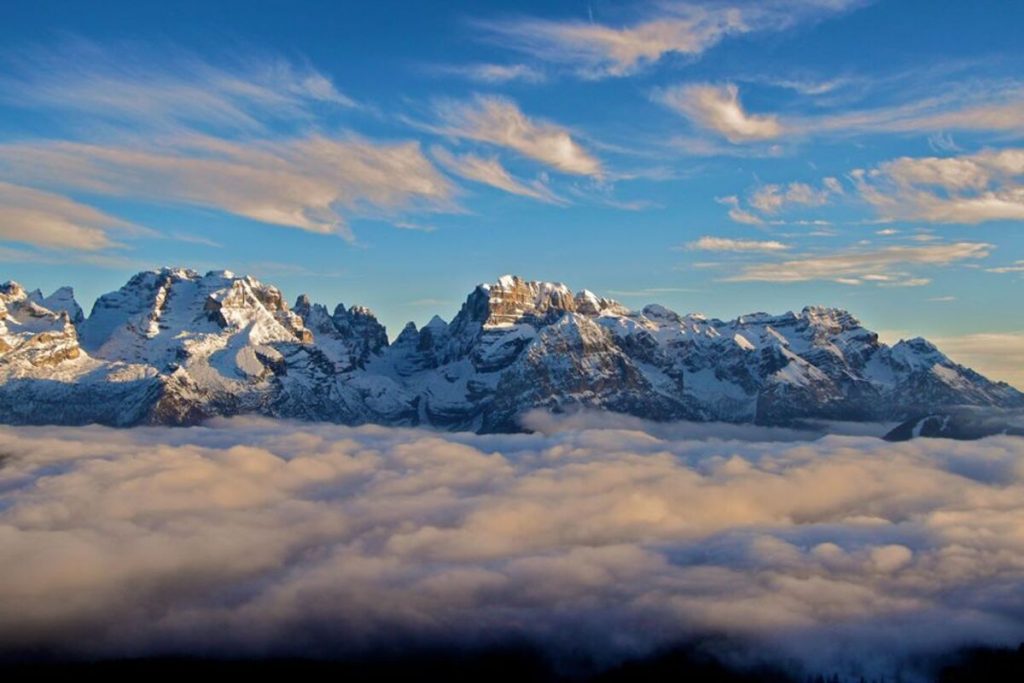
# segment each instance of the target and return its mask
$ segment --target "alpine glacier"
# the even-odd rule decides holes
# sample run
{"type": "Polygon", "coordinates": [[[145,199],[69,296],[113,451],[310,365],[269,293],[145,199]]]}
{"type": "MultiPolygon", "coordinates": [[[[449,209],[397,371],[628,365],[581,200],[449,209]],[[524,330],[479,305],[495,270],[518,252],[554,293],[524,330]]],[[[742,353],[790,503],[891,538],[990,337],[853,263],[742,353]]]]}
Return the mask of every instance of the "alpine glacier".
{"type": "Polygon", "coordinates": [[[46,297],[10,281],[0,286],[0,422],[17,424],[189,425],[214,416],[252,414],[349,424],[422,425],[448,430],[500,432],[521,431],[520,416],[531,410],[601,409],[657,420],[713,420],[779,425],[810,419],[881,420],[907,419],[948,406],[1022,407],[1024,395],[1005,383],[992,381],[954,362],[921,337],[888,346],[845,310],[813,306],[780,315],[753,313],[727,322],[697,314],[681,315],[657,304],[635,311],[586,290],[575,293],[563,284],[529,281],[511,275],[476,287],[450,323],[436,317],[419,330],[410,322],[392,343],[370,309],[337,305],[332,312],[302,295],[290,308],[278,288],[229,272],[165,268],[135,275],[119,290],[100,297],[86,318],[67,286],[46,297]]]}

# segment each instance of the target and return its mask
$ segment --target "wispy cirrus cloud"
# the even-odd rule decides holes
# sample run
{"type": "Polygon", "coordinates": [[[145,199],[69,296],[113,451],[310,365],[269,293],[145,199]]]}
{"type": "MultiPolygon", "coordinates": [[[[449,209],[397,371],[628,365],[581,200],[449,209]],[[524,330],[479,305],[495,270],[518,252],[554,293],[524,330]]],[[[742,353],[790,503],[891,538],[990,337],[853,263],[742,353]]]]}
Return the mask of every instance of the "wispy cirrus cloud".
{"type": "Polygon", "coordinates": [[[273,123],[315,120],[318,106],[350,108],[357,104],[336,87],[332,80],[309,66],[282,59],[227,54],[222,65],[216,66],[185,51],[170,49],[156,53],[125,45],[110,51],[79,39],[59,48],[28,48],[6,58],[7,67],[0,77],[0,101],[10,106],[69,112],[98,121],[146,127],[259,130],[273,123]]]}
{"type": "Polygon", "coordinates": [[[742,240],[710,236],[705,236],[687,244],[686,248],[690,250],[749,253],[779,252],[789,250],[791,246],[775,240],[742,240]]]}
{"type": "Polygon", "coordinates": [[[925,278],[908,275],[906,271],[924,266],[940,267],[958,263],[975,261],[988,257],[995,246],[987,243],[967,241],[916,246],[897,245],[878,248],[860,245],[831,252],[809,252],[784,260],[743,265],[736,274],[725,277],[724,281],[743,282],[757,281],[785,283],[815,281],[832,281],[852,285],[872,283],[882,286],[921,286],[931,282],[925,278]]]}
{"type": "Polygon", "coordinates": [[[792,0],[782,3],[701,4],[682,2],[663,2],[647,7],[635,21],[623,26],[615,26],[593,21],[522,18],[473,22],[493,41],[546,62],[564,66],[582,77],[591,79],[627,76],[672,54],[695,58],[730,36],[755,32],[783,30],[801,22],[838,13],[865,3],[854,0],[837,0],[830,2],[792,0]]]}
{"type": "Polygon", "coordinates": [[[544,202],[563,205],[568,202],[558,196],[545,184],[539,180],[528,183],[515,179],[496,157],[483,157],[473,154],[454,154],[442,147],[434,145],[430,150],[431,156],[446,170],[465,179],[488,185],[512,194],[529,197],[544,202]]]}
{"type": "Polygon", "coordinates": [[[0,239],[14,241],[49,248],[65,248],[92,252],[115,246],[114,234],[137,234],[145,230],[94,208],[57,194],[0,181],[0,239]]]}
{"type": "Polygon", "coordinates": [[[497,84],[513,82],[534,83],[543,83],[547,78],[544,72],[534,67],[524,64],[473,63],[462,65],[447,65],[430,67],[430,71],[438,73],[459,76],[478,83],[497,84]]]}
{"type": "Polygon", "coordinates": [[[237,141],[194,135],[164,145],[90,144],[75,142],[0,144],[0,175],[17,176],[29,182],[102,194],[192,205],[216,209],[264,223],[324,234],[336,233],[353,240],[344,215],[394,211],[414,206],[438,209],[452,206],[453,186],[425,156],[417,142],[378,143],[354,136],[332,138],[315,135],[294,139],[237,141]]]}
{"type": "Polygon", "coordinates": [[[703,129],[714,131],[733,143],[769,140],[777,138],[783,134],[783,127],[777,116],[747,113],[740,101],[738,87],[734,84],[719,85],[703,84],[691,84],[656,91],[654,99],[687,118],[703,129]]]}
{"type": "Polygon", "coordinates": [[[1018,260],[1011,265],[988,268],[987,267],[986,272],[998,274],[1024,273],[1024,260],[1018,260]]]}
{"type": "Polygon", "coordinates": [[[551,122],[530,118],[511,100],[495,96],[477,96],[467,101],[442,100],[435,104],[435,111],[438,121],[427,128],[440,134],[486,143],[506,148],[567,174],[591,176],[600,176],[602,172],[601,163],[597,158],[574,139],[569,129],[551,122]]]}
{"type": "MultiPolygon", "coordinates": [[[[12,141],[0,144],[0,178],[51,193],[68,191],[214,209],[267,224],[356,239],[348,224],[349,217],[387,215],[408,210],[446,210],[454,208],[454,185],[424,154],[416,140],[375,141],[350,132],[321,133],[331,112],[356,106],[329,78],[306,65],[282,59],[227,55],[216,65],[179,49],[165,48],[158,54],[127,46],[117,51],[74,41],[61,49],[29,49],[19,56],[7,58],[10,68],[0,78],[0,101],[9,106],[72,114],[73,125],[56,139],[12,141]]],[[[101,249],[108,245],[98,231],[99,212],[86,216],[86,207],[77,207],[78,223],[68,220],[61,228],[66,233],[76,226],[83,248],[101,249]]],[[[28,231],[36,242],[55,235],[58,225],[51,219],[46,230],[28,231]]],[[[69,218],[70,199],[51,202],[69,218]]]]}
{"type": "Polygon", "coordinates": [[[684,117],[699,129],[721,136],[732,144],[747,144],[787,138],[796,140],[819,137],[845,137],[876,134],[932,133],[947,136],[938,138],[944,145],[948,140],[948,131],[957,130],[1022,133],[1024,129],[1024,88],[1019,84],[993,84],[988,88],[966,88],[948,84],[941,85],[954,94],[920,98],[875,108],[843,110],[811,115],[788,112],[751,112],[741,103],[739,87],[734,83],[714,84],[690,82],[653,91],[653,99],[684,117]]]}

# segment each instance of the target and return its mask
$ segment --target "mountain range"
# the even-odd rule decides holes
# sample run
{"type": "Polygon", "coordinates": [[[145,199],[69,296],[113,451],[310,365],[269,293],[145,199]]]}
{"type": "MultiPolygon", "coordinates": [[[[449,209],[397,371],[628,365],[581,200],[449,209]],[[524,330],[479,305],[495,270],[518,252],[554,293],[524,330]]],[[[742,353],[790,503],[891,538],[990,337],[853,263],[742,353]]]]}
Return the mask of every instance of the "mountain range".
{"type": "Polygon", "coordinates": [[[191,425],[215,416],[250,414],[351,424],[371,423],[481,432],[520,431],[520,417],[530,410],[600,409],[655,420],[688,420],[787,425],[806,420],[902,420],[954,405],[1012,409],[1024,406],[1024,394],[954,362],[922,337],[888,346],[845,310],[814,306],[778,315],[755,313],[726,321],[649,305],[638,312],[586,290],[574,292],[564,285],[509,276],[475,287],[450,323],[436,316],[420,329],[410,322],[392,342],[370,309],[358,306],[327,308],[302,296],[290,307],[278,288],[224,270],[201,274],[187,269],[166,268],[137,274],[118,290],[99,297],[87,318],[67,286],[46,297],[10,281],[0,286],[0,421],[13,424],[191,425]]]}

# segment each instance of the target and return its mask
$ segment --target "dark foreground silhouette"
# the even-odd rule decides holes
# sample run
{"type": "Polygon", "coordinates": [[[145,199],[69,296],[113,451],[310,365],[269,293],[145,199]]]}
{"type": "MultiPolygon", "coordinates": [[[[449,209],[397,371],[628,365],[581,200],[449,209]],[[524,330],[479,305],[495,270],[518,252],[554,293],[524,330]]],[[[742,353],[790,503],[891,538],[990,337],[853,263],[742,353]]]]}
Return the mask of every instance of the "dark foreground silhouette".
{"type": "MultiPolygon", "coordinates": [[[[12,681],[125,681],[178,680],[190,682],[211,680],[245,680],[260,677],[281,680],[312,681],[443,681],[447,683],[493,682],[497,681],[626,683],[707,681],[713,683],[896,683],[907,679],[902,672],[885,677],[846,677],[833,672],[788,671],[779,665],[729,666],[699,646],[683,646],[600,670],[579,662],[567,668],[526,647],[470,652],[447,651],[397,656],[375,656],[343,661],[303,659],[210,659],[171,657],[92,661],[21,660],[0,662],[0,679],[12,681]]],[[[938,683],[961,683],[981,681],[996,683],[1024,681],[1024,643],[1017,649],[984,648],[965,650],[915,665],[912,680],[920,680],[921,675],[938,683]]]]}

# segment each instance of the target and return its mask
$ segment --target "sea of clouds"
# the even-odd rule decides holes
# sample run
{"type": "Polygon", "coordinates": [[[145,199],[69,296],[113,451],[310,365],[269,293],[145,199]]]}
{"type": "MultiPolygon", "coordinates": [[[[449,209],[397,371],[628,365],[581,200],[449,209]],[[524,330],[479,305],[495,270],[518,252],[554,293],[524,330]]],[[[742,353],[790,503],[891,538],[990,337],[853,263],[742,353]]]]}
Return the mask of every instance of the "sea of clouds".
{"type": "Polygon", "coordinates": [[[812,437],[803,432],[722,426],[664,426],[531,415],[532,434],[482,436],[369,426],[354,428],[238,418],[192,428],[0,427],[0,653],[51,652],[104,657],[160,654],[341,656],[382,647],[457,643],[482,646],[514,640],[613,662],[698,637],[722,636],[745,644],[745,655],[871,674],[902,666],[908,659],[971,644],[1015,645],[1024,639],[1024,438],[995,437],[973,442],[922,439],[894,444],[864,434],[812,437]]]}

